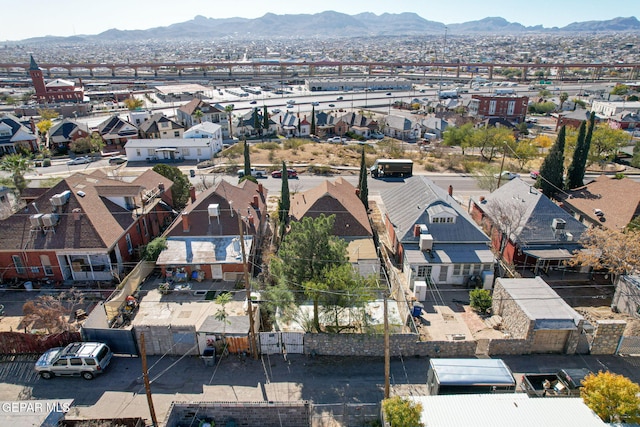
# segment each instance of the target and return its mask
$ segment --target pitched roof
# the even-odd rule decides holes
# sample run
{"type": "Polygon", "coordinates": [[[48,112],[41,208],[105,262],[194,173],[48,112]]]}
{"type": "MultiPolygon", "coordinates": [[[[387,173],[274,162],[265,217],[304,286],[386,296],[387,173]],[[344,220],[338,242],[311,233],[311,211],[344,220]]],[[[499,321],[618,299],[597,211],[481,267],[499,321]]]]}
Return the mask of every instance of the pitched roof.
{"type": "Polygon", "coordinates": [[[333,229],[333,234],[339,236],[372,236],[372,231],[365,208],[361,201],[357,196],[355,187],[342,178],[338,178],[335,182],[325,181],[319,185],[306,191],[297,193],[291,197],[291,208],[290,213],[293,219],[298,221],[305,217],[316,218],[322,214],[336,216],[333,229]]]}
{"type": "Polygon", "coordinates": [[[134,194],[139,196],[153,174],[153,182],[158,183],[167,181],[164,177],[151,170],[145,173],[145,180],[127,183],[107,177],[102,171],[95,171],[91,174],[77,173],[63,180],[40,196],[33,204],[29,204],[25,209],[0,222],[0,233],[3,237],[3,250],[25,249],[100,249],[112,247],[122,235],[135,221],[134,212],[121,206],[108,198],[112,196],[122,197],[134,194]],[[53,233],[30,232],[30,217],[38,213],[46,214],[54,213],[59,217],[53,233]],[[54,195],[58,195],[69,190],[69,201],[55,209],[50,200],[54,195]],[[76,220],[73,213],[78,208],[80,212],[76,220]]]}
{"type": "Polygon", "coordinates": [[[56,142],[68,141],[71,137],[76,131],[81,130],[88,134],[89,134],[89,129],[87,124],[74,121],[74,120],[66,118],[52,127],[49,132],[50,137],[56,142]]]}
{"type": "Polygon", "coordinates": [[[404,185],[400,188],[391,188],[381,193],[384,208],[396,231],[399,241],[404,242],[418,242],[419,238],[414,236],[414,225],[419,224],[428,225],[429,234],[433,235],[434,241],[441,243],[486,243],[490,240],[460,204],[444,190],[424,176],[414,176],[405,179],[404,185]],[[455,223],[429,223],[429,208],[433,212],[445,208],[453,211],[457,215],[455,223]]]}
{"type": "Polygon", "coordinates": [[[257,235],[259,231],[257,227],[264,219],[266,214],[267,189],[259,184],[246,180],[236,186],[222,179],[215,188],[214,186],[197,195],[196,200],[185,208],[179,220],[174,223],[167,232],[167,236],[171,237],[190,236],[222,236],[239,235],[238,212],[246,219],[250,215],[254,218],[253,225],[248,221],[243,221],[246,234],[257,235]],[[217,216],[210,215],[209,210],[210,205],[217,205],[217,216]],[[189,227],[189,232],[183,231],[183,221],[188,221],[189,227]],[[256,207],[252,205],[255,200],[259,203],[256,207]]]}
{"type": "Polygon", "coordinates": [[[483,203],[477,203],[490,218],[491,211],[490,207],[494,204],[505,206],[515,203],[522,203],[524,206],[521,225],[514,233],[513,240],[521,244],[542,243],[567,243],[552,229],[553,219],[560,219],[566,222],[564,233],[572,233],[574,242],[579,239],[582,233],[586,230],[585,226],[539,191],[519,178],[511,180],[492,193],[486,196],[483,203]]]}
{"type": "Polygon", "coordinates": [[[167,117],[162,113],[157,113],[152,115],[149,119],[140,124],[139,128],[142,132],[147,133],[152,133],[159,132],[160,128],[158,124],[161,123],[166,122],[170,123],[170,129],[184,129],[181,125],[167,117]]]}
{"type": "Polygon", "coordinates": [[[210,104],[197,98],[195,98],[177,109],[191,116],[196,112],[194,111],[200,110],[204,113],[225,112],[224,108],[218,104],[210,104]]]}
{"type": "Polygon", "coordinates": [[[98,130],[100,134],[104,137],[122,137],[137,136],[138,132],[137,128],[131,123],[121,118],[116,114],[115,114],[110,117],[98,125],[98,130]]]}
{"type": "Polygon", "coordinates": [[[601,175],[583,187],[570,191],[568,196],[561,194],[563,203],[573,207],[589,218],[591,222],[599,224],[606,228],[619,230],[624,228],[636,217],[640,214],[640,183],[629,178],[617,179],[601,175]],[[599,216],[595,214],[596,209],[600,211],[605,215],[599,216]]]}
{"type": "Polygon", "coordinates": [[[403,131],[410,131],[412,128],[412,121],[409,119],[403,116],[391,115],[386,116],[386,123],[389,128],[396,129],[403,131]]]}
{"type": "Polygon", "coordinates": [[[0,127],[10,131],[6,133],[0,131],[0,144],[11,143],[16,141],[16,137],[19,140],[36,140],[35,136],[28,127],[22,124],[18,118],[8,113],[0,114],[0,127]]]}

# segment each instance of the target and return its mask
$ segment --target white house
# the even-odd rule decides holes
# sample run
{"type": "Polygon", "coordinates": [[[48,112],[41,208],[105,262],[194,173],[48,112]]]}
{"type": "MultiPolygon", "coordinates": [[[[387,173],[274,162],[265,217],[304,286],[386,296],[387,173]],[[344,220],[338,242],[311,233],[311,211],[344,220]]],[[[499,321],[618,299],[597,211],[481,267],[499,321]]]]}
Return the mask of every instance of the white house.
{"type": "Polygon", "coordinates": [[[220,152],[223,147],[223,140],[222,127],[218,124],[206,121],[193,126],[184,132],[183,138],[187,139],[191,138],[202,139],[210,139],[213,152],[214,153],[220,152]]]}
{"type": "Polygon", "coordinates": [[[171,161],[194,160],[198,161],[211,159],[215,152],[215,144],[211,138],[174,138],[172,139],[137,139],[128,141],[125,147],[126,154],[128,161],[132,162],[139,161],[171,161]]]}

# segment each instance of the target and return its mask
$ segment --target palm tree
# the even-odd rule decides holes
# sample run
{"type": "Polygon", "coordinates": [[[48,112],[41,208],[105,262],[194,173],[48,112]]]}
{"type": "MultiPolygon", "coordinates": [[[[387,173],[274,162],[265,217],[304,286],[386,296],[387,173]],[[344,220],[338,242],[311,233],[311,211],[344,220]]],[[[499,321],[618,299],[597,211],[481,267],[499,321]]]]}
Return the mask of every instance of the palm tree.
{"type": "Polygon", "coordinates": [[[0,169],[11,173],[14,185],[20,196],[27,186],[27,182],[24,177],[24,174],[31,169],[27,158],[19,154],[8,154],[3,157],[0,163],[0,169]]]}
{"type": "Polygon", "coordinates": [[[200,109],[198,109],[194,111],[193,116],[197,119],[198,123],[200,123],[202,122],[202,118],[204,114],[203,113],[200,109]]]}
{"type": "Polygon", "coordinates": [[[229,135],[230,139],[233,139],[232,124],[233,117],[232,113],[234,108],[234,104],[227,104],[224,109],[227,114],[229,123],[229,135]]]}

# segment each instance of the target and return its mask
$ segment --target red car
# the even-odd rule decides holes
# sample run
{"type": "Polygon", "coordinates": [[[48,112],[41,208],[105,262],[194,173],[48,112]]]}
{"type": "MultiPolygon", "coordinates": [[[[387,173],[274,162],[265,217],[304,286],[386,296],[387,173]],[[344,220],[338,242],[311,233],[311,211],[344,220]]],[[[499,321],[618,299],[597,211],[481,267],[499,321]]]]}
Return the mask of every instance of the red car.
{"type": "MultiPolygon", "coordinates": [[[[287,172],[288,178],[297,178],[298,174],[296,170],[291,169],[287,169],[287,172]]],[[[282,171],[280,170],[276,170],[271,173],[272,178],[281,178],[282,176],[282,171]]]]}

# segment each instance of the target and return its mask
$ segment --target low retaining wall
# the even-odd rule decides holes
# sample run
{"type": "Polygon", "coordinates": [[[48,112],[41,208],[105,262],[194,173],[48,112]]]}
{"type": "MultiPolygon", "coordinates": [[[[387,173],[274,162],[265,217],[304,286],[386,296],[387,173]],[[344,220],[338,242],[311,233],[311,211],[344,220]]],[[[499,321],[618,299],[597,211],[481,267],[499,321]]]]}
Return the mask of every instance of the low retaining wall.
{"type": "Polygon", "coordinates": [[[497,355],[517,355],[532,354],[531,347],[532,342],[530,340],[520,339],[491,339],[489,342],[488,355],[492,356],[497,355]]]}

